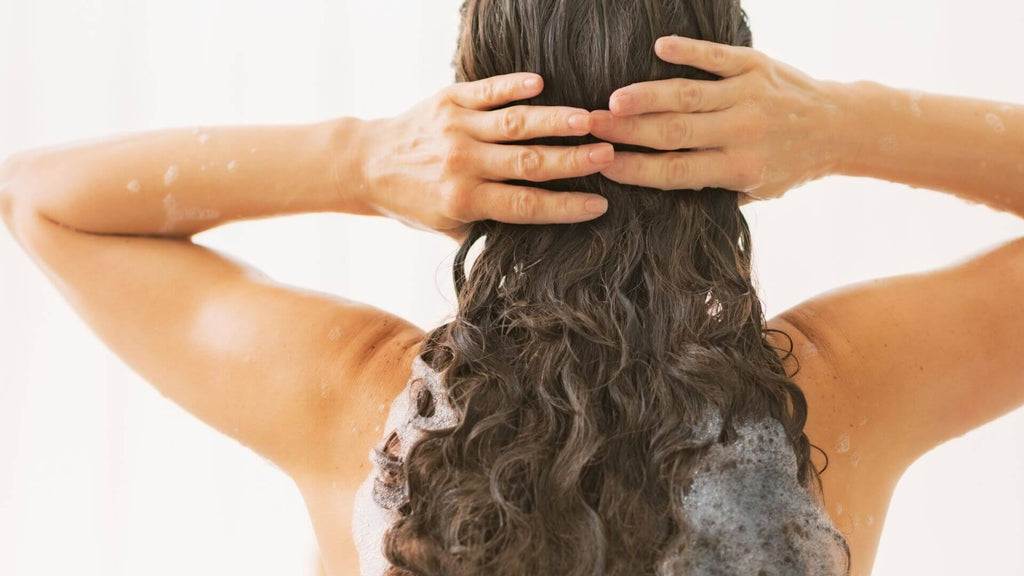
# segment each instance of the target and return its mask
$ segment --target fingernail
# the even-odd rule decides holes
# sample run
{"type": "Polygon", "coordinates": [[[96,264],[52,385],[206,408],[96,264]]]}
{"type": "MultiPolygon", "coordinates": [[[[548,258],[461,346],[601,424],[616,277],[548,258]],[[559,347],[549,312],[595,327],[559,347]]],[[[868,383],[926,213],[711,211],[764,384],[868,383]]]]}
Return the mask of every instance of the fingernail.
{"type": "Polygon", "coordinates": [[[529,89],[534,89],[540,86],[540,79],[535,76],[530,76],[523,81],[524,86],[529,89]]]}
{"type": "Polygon", "coordinates": [[[590,129],[590,114],[574,114],[568,118],[568,124],[571,129],[577,131],[581,131],[584,133],[590,129]]]}
{"type": "Polygon", "coordinates": [[[614,94],[610,100],[610,108],[613,113],[620,114],[628,113],[630,107],[633,101],[632,95],[626,94],[614,94]]]}
{"type": "Polygon", "coordinates": [[[589,158],[593,163],[602,164],[611,163],[614,159],[614,147],[610,144],[600,144],[589,152],[589,158]]]}
{"type": "Polygon", "coordinates": [[[606,199],[602,197],[595,197],[585,201],[584,206],[584,211],[588,214],[598,215],[606,212],[607,210],[608,204],[606,199]]]}

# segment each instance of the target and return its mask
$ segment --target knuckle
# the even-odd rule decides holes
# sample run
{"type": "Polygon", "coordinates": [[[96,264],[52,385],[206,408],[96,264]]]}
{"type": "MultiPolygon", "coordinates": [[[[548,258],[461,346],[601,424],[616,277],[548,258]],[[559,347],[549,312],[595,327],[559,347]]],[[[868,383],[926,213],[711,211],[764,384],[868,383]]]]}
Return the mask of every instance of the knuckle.
{"type": "Polygon", "coordinates": [[[434,113],[434,119],[437,123],[442,134],[450,135],[459,131],[460,127],[457,120],[456,109],[452,106],[445,105],[437,108],[434,113]]]}
{"type": "Polygon", "coordinates": [[[443,167],[449,172],[458,172],[465,166],[467,158],[467,152],[463,146],[457,143],[450,143],[444,151],[442,161],[443,167]]]}
{"type": "Polygon", "coordinates": [[[692,83],[684,83],[677,93],[678,95],[680,108],[686,111],[691,111],[700,109],[703,105],[704,96],[703,91],[699,85],[692,83]]]}
{"type": "Polygon", "coordinates": [[[497,90],[493,82],[485,81],[480,84],[477,89],[477,98],[482,101],[487,102],[493,102],[497,94],[497,90]]]}
{"type": "Polygon", "coordinates": [[[728,58],[727,50],[722,46],[717,44],[713,44],[708,48],[706,58],[712,65],[719,66],[725,64],[728,58]]]}
{"type": "Polygon", "coordinates": [[[663,124],[664,140],[667,145],[672,148],[683,148],[692,138],[692,126],[683,116],[678,116],[668,121],[663,124]]]}
{"type": "Polygon", "coordinates": [[[546,115],[543,124],[547,134],[554,135],[560,133],[567,124],[568,120],[568,114],[557,111],[552,111],[546,115]]]}
{"type": "Polygon", "coordinates": [[[444,88],[438,93],[438,97],[432,102],[436,108],[446,104],[454,104],[458,96],[464,88],[465,86],[457,83],[444,88]]]}
{"type": "Polygon", "coordinates": [[[685,185],[690,179],[692,175],[692,165],[685,159],[680,157],[673,159],[666,163],[665,167],[666,173],[666,189],[679,188],[685,185]]]}
{"type": "Polygon", "coordinates": [[[469,210],[470,195],[463,187],[454,185],[448,187],[442,191],[442,213],[451,218],[458,219],[463,219],[468,214],[469,210]]]}
{"type": "Polygon", "coordinates": [[[499,134],[504,138],[511,140],[520,139],[525,131],[525,119],[520,111],[512,109],[508,109],[501,114],[499,125],[499,134]]]}
{"type": "Polygon", "coordinates": [[[581,171],[590,164],[589,159],[589,155],[590,151],[586,149],[581,148],[569,152],[565,156],[563,164],[567,172],[573,173],[577,173],[581,171]]]}
{"type": "Polygon", "coordinates": [[[518,218],[526,220],[534,217],[538,206],[538,200],[536,196],[527,189],[521,189],[514,193],[512,208],[514,215],[518,218]]]}
{"type": "Polygon", "coordinates": [[[538,178],[542,170],[543,160],[541,154],[537,151],[528,147],[516,155],[516,172],[522,177],[529,179],[533,179],[538,178]]]}

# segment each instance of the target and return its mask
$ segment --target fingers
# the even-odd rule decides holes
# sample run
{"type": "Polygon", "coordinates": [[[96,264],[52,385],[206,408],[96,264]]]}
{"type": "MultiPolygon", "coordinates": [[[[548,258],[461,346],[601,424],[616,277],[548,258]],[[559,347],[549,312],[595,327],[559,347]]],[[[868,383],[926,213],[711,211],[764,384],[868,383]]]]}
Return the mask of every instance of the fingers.
{"type": "Polygon", "coordinates": [[[574,223],[593,219],[607,211],[607,201],[600,195],[572,192],[559,192],[494,182],[480,184],[472,193],[471,200],[465,203],[466,207],[459,216],[467,221],[489,219],[509,223],[528,224],[574,223]]]}
{"type": "Polygon", "coordinates": [[[617,90],[610,96],[609,107],[612,113],[619,116],[644,114],[658,112],[681,112],[686,113],[715,111],[733,106],[742,98],[737,79],[727,79],[719,81],[709,81],[674,78],[672,79],[637,83],[617,90]]]}
{"type": "Polygon", "coordinates": [[[735,76],[747,71],[759,62],[760,56],[756,50],[743,46],[736,46],[677,36],[666,36],[658,39],[655,44],[655,52],[661,59],[671,63],[695,67],[725,77],[735,76]]]}
{"type": "Polygon", "coordinates": [[[639,116],[616,116],[607,111],[593,111],[591,115],[591,133],[600,139],[612,142],[637,145],[660,150],[676,150],[686,148],[708,148],[721,146],[727,143],[729,134],[733,134],[732,123],[736,121],[729,115],[722,111],[697,114],[656,113],[639,116]]]}
{"type": "Polygon", "coordinates": [[[589,133],[591,120],[589,111],[577,108],[548,106],[526,106],[520,105],[494,111],[466,113],[463,120],[466,132],[478,140],[488,142],[505,142],[545,137],[568,136],[579,136],[589,133]]]}
{"type": "Polygon", "coordinates": [[[735,190],[745,190],[751,187],[750,178],[757,177],[731,161],[724,152],[717,150],[702,150],[689,152],[667,153],[636,153],[618,152],[612,166],[602,171],[603,175],[616,182],[666,190],[698,190],[708,187],[718,187],[735,190]]]}
{"type": "Polygon", "coordinates": [[[525,180],[535,182],[584,176],[596,173],[612,164],[614,157],[614,147],[607,142],[575,147],[539,146],[525,146],[501,144],[482,144],[477,148],[479,155],[475,164],[478,168],[480,177],[489,180],[525,180]]]}
{"type": "Polygon", "coordinates": [[[543,88],[543,80],[539,75],[531,73],[514,73],[482,79],[477,81],[460,83],[450,87],[448,95],[449,99],[459,106],[477,110],[488,110],[518,100],[527,99],[539,95],[543,88]]]}

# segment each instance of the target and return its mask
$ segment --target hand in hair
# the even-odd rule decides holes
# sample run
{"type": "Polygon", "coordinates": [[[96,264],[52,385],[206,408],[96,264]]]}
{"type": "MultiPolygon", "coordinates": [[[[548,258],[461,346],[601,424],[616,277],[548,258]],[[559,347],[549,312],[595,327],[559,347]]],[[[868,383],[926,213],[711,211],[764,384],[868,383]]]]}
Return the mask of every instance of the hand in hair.
{"type": "Polygon", "coordinates": [[[590,129],[590,111],[568,107],[512,106],[493,111],[497,107],[539,95],[544,81],[537,74],[517,73],[453,85],[399,117],[366,123],[362,181],[371,205],[382,214],[389,215],[413,227],[439,231],[461,241],[470,222],[487,219],[520,224],[567,223],[593,219],[604,213],[608,204],[601,195],[557,192],[501,182],[507,180],[538,182],[593,174],[611,165],[615,151],[610,144],[601,143],[570,147],[510,144],[514,142],[544,137],[586,135],[590,129]]]}
{"type": "Polygon", "coordinates": [[[634,84],[617,90],[610,96],[609,111],[593,111],[591,133],[600,139],[668,151],[661,153],[618,152],[614,164],[601,173],[617,182],[670,190],[718,187],[742,192],[740,203],[781,197],[786,191],[834,172],[840,111],[835,89],[837,83],[816,80],[792,67],[772,59],[755,49],[674,36],[659,38],[654,47],[658,57],[670,63],[692,66],[722,77],[718,82],[679,78],[634,84]]]}

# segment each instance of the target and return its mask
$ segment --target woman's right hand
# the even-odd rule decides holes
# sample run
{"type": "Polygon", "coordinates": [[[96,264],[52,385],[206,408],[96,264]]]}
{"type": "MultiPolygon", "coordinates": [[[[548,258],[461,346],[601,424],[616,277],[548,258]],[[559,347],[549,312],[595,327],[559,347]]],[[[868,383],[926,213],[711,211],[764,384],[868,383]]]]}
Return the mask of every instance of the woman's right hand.
{"type": "Polygon", "coordinates": [[[719,187],[742,192],[740,204],[779,197],[792,188],[833,173],[839,155],[840,83],[819,81],[752,48],[722,44],[676,36],[661,37],[655,44],[656,55],[667,62],[692,66],[721,76],[723,80],[709,81],[680,78],[634,84],[617,90],[610,98],[609,111],[593,111],[591,133],[604,140],[670,151],[662,153],[639,153],[617,152],[614,164],[601,173],[617,182],[671,190],[719,187]]]}
{"type": "Polygon", "coordinates": [[[496,110],[500,106],[537,96],[543,90],[543,78],[533,73],[515,73],[452,85],[399,117],[369,122],[363,129],[360,189],[365,196],[363,200],[375,213],[390,216],[412,227],[437,231],[461,241],[472,221],[487,219],[520,224],[571,223],[597,218],[607,210],[607,202],[601,195],[578,192],[555,192],[538,187],[509,184],[508,180],[536,182],[585,176],[611,166],[615,149],[608,142],[574,146],[523,145],[516,142],[556,136],[581,136],[589,133],[591,122],[589,110],[568,107],[516,105],[496,110]]]}

